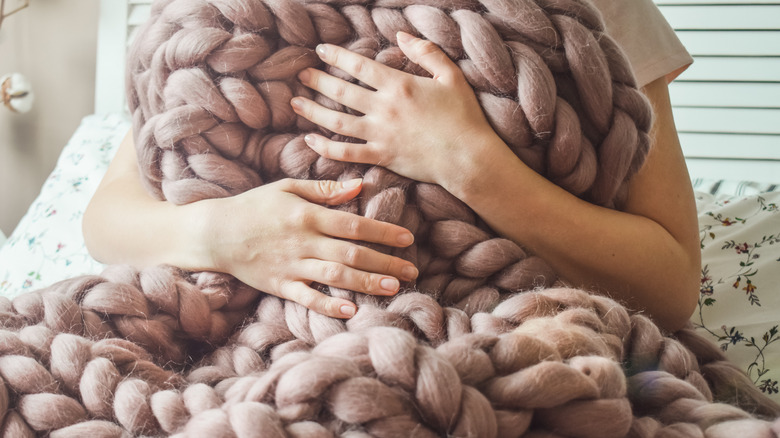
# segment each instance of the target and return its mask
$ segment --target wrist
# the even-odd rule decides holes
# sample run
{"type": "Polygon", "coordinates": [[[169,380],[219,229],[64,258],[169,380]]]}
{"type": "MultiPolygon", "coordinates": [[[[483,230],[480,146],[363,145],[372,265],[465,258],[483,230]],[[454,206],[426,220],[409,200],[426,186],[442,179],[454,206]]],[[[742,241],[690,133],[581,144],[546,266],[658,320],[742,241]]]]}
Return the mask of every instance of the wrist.
{"type": "Polygon", "coordinates": [[[215,224],[218,220],[219,204],[220,199],[198,201],[184,205],[174,206],[176,211],[172,238],[174,251],[170,255],[172,265],[188,270],[199,271],[218,271],[218,261],[215,256],[212,246],[215,224]]]}
{"type": "Polygon", "coordinates": [[[474,209],[473,204],[499,189],[495,185],[497,172],[502,172],[509,166],[516,164],[523,165],[498,135],[492,129],[487,132],[482,132],[475,135],[463,135],[470,140],[467,147],[461,148],[462,152],[455,154],[450,158],[447,171],[439,184],[453,195],[474,209]]]}

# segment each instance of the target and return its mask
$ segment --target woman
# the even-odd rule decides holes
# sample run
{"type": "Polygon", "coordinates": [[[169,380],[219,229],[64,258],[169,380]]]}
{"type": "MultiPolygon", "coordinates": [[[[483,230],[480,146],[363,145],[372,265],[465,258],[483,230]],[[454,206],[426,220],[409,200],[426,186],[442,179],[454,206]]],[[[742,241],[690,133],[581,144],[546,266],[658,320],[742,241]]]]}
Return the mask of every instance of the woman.
{"type": "MultiPolygon", "coordinates": [[[[365,140],[365,145],[337,143],[315,135],[306,138],[311,149],[328,158],[381,165],[408,178],[439,184],[472,208],[493,230],[545,259],[568,284],[609,295],[633,309],[647,312],[660,326],[673,331],[683,326],[696,306],[700,265],[699,244],[693,196],[672,117],[667,85],[691,60],[650,0],[630,2],[595,1],[604,16],[610,33],[627,52],[643,90],[655,109],[651,151],[643,167],[631,180],[627,199],[620,211],[598,207],[577,198],[533,172],[514,155],[487,123],[474,95],[459,69],[433,44],[399,32],[398,44],[408,57],[430,73],[434,78],[415,77],[386,67],[335,46],[323,45],[316,50],[323,61],[349,73],[375,90],[349,84],[317,70],[307,69],[298,77],[303,84],[365,115],[358,117],[327,110],[306,99],[294,98],[291,103],[298,114],[335,132],[365,140]]],[[[308,285],[316,282],[370,294],[391,295],[398,292],[401,282],[415,279],[418,271],[411,263],[346,241],[361,241],[401,247],[412,244],[413,234],[400,227],[323,207],[347,202],[361,191],[360,180],[346,182],[281,180],[230,198],[204,200],[181,206],[151,199],[141,185],[131,136],[127,136],[84,216],[84,232],[88,247],[95,258],[105,263],[127,263],[138,266],[165,263],[188,269],[227,272],[257,289],[294,301],[323,314],[346,319],[356,313],[353,302],[321,294],[308,285]]]]}

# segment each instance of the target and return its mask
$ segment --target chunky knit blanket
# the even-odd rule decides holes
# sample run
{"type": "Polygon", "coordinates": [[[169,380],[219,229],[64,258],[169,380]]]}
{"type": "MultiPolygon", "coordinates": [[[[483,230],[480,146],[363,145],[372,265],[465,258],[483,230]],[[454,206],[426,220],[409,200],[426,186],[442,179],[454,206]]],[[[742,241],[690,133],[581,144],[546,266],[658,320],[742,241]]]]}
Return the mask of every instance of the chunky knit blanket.
{"type": "Polygon", "coordinates": [[[409,181],[382,168],[334,162],[320,158],[303,143],[303,134],[319,129],[292,113],[290,97],[304,94],[336,109],[338,105],[310,92],[293,78],[305,67],[322,67],[312,49],[320,42],[338,44],[416,75],[425,73],[404,59],[394,42],[399,29],[434,41],[463,69],[494,129],[527,165],[572,193],[607,208],[621,205],[629,177],[640,167],[648,150],[651,113],[618,46],[605,34],[599,12],[584,0],[329,1],[265,0],[167,0],[154,3],[151,20],[140,32],[129,59],[128,92],[144,183],[156,197],[178,203],[232,195],[280,178],[364,178],[363,194],[344,209],[407,227],[415,233],[416,245],[396,252],[419,266],[420,278],[394,298],[379,298],[323,286],[323,292],[356,300],[359,312],[349,321],[332,319],[252,289],[225,274],[185,272],[165,265],[140,271],[124,266],[111,266],[102,275],[74,278],[0,304],[0,436],[69,436],[360,437],[543,437],[780,436],[779,409],[712,345],[688,328],[667,336],[646,318],[605,297],[562,286],[544,261],[491,232],[470,209],[438,186],[409,181]]]}

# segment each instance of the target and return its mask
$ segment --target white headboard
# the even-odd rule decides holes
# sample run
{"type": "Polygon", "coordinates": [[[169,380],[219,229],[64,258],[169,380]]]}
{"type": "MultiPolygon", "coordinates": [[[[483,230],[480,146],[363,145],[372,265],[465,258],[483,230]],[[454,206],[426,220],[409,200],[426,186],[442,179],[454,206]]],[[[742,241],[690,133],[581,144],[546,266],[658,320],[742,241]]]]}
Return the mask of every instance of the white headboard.
{"type": "MultiPolygon", "coordinates": [[[[733,4],[733,0],[654,0],[694,57],[694,65],[670,86],[678,130],[692,178],[743,180],[780,183],[780,0],[757,0],[738,5],[733,4]]],[[[98,46],[95,110],[98,114],[126,112],[124,81],[125,53],[137,27],[149,17],[151,0],[101,0],[98,46]]]]}
{"type": "Polygon", "coordinates": [[[150,13],[152,0],[101,0],[98,31],[95,106],[95,114],[123,113],[127,111],[126,106],[124,79],[124,71],[126,50],[133,38],[138,26],[146,21],[150,13]]]}

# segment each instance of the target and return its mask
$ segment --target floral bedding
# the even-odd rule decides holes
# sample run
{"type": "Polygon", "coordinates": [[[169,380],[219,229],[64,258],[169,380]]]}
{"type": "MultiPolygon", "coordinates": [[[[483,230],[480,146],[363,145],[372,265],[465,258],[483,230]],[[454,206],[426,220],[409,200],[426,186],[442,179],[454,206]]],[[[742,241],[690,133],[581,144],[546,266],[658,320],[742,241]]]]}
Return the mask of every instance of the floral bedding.
{"type": "MultiPolygon", "coordinates": [[[[780,311],[780,192],[777,185],[727,181],[694,180],[699,216],[702,252],[702,272],[699,305],[691,320],[700,331],[718,343],[730,358],[742,367],[760,389],[780,402],[780,311]]],[[[81,232],[81,219],[84,210],[130,124],[128,119],[120,115],[92,116],[85,118],[62,152],[56,167],[45,183],[38,197],[0,250],[0,294],[11,298],[26,291],[41,288],[60,280],[82,274],[99,273],[103,266],[90,257],[86,250],[81,232]]]]}
{"type": "Polygon", "coordinates": [[[0,250],[0,294],[9,297],[47,286],[59,280],[82,274],[99,273],[103,266],[90,257],[85,247],[81,231],[81,216],[104,174],[120,142],[130,127],[129,118],[117,115],[99,116],[91,115],[84,119],[61,153],[55,168],[45,182],[39,195],[0,250]]]}
{"type": "Polygon", "coordinates": [[[719,197],[698,191],[697,198],[702,256],[701,283],[698,310],[690,319],[700,331],[719,344],[731,359],[740,365],[761,390],[779,400],[780,360],[780,334],[777,327],[780,322],[780,224],[780,192],[767,192],[728,197],[719,197]]]}

